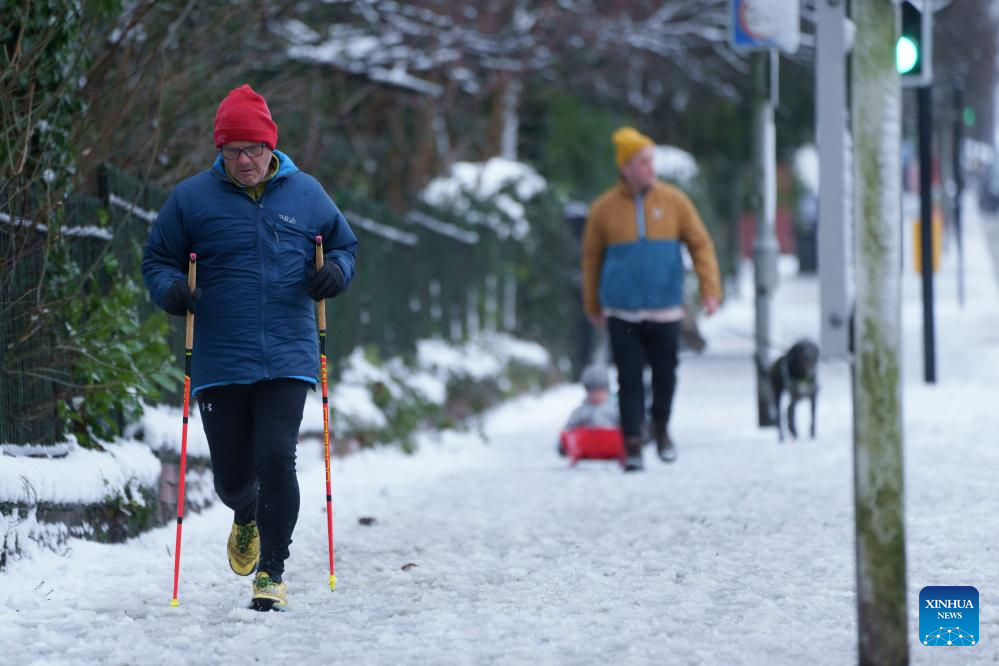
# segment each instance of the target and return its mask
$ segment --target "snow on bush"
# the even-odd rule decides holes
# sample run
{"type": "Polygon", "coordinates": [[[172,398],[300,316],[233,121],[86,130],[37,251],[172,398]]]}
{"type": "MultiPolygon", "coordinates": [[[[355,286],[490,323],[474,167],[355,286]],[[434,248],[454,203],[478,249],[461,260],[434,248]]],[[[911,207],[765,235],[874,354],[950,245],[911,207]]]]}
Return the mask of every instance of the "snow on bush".
{"type": "MultiPolygon", "coordinates": [[[[338,377],[331,376],[329,395],[331,426],[336,437],[356,435],[360,432],[383,431],[382,436],[396,434],[394,420],[404,412],[410,417],[413,410],[432,411],[445,405],[448,383],[455,378],[469,378],[473,380],[497,379],[512,362],[543,369],[550,364],[549,354],[538,344],[519,340],[506,334],[488,333],[460,345],[434,339],[418,341],[415,364],[408,365],[397,357],[378,365],[368,359],[361,348],[355,349],[341,364],[338,377]]],[[[301,430],[303,434],[312,435],[323,431],[321,393],[317,391],[308,396],[301,430]]]]}
{"type": "Polygon", "coordinates": [[[517,238],[523,238],[529,230],[524,203],[545,190],[547,186],[546,180],[531,167],[523,163],[500,157],[495,157],[481,163],[455,162],[447,175],[439,177],[430,182],[421,194],[422,200],[431,205],[452,210],[465,217],[470,223],[488,226],[502,233],[505,225],[498,215],[476,211],[471,202],[490,203],[507,216],[513,222],[512,235],[517,238]]]}
{"type": "Polygon", "coordinates": [[[62,523],[48,524],[38,521],[35,507],[25,510],[15,508],[8,514],[0,513],[0,570],[4,567],[8,560],[29,559],[37,555],[44,547],[62,554],[66,553],[66,542],[70,535],[70,529],[62,523]]]}
{"type": "MultiPolygon", "coordinates": [[[[143,415],[138,422],[127,427],[125,431],[126,438],[142,440],[152,451],[162,454],[168,453],[179,457],[181,444],[182,426],[182,411],[180,407],[159,404],[154,406],[145,405],[143,415]]],[[[191,458],[209,459],[210,455],[206,436],[205,436],[196,402],[192,398],[189,416],[187,455],[191,458]]]]}
{"type": "Polygon", "coordinates": [[[365,386],[373,384],[382,384],[395,397],[400,397],[403,393],[403,388],[399,380],[392,376],[388,368],[376,365],[367,359],[362,348],[357,347],[346,360],[341,375],[341,383],[348,385],[356,385],[365,386]]]}
{"type": "Polygon", "coordinates": [[[550,364],[550,357],[547,351],[536,343],[523,341],[503,333],[488,333],[457,348],[441,340],[424,340],[417,343],[418,364],[434,373],[445,382],[448,376],[465,375],[475,379],[484,379],[496,376],[503,367],[512,362],[542,368],[550,364]]]}
{"type": "Polygon", "coordinates": [[[0,454],[0,501],[31,506],[41,503],[54,504],[92,504],[126,496],[141,497],[141,489],[156,488],[160,473],[160,462],[147,446],[133,441],[120,441],[113,444],[104,444],[104,451],[83,448],[71,443],[65,456],[56,458],[31,457],[0,454]]]}
{"type": "MultiPolygon", "coordinates": [[[[374,402],[369,390],[363,385],[340,383],[329,388],[330,420],[332,430],[338,437],[343,436],[351,429],[376,430],[384,427],[388,424],[385,415],[374,402]]],[[[316,392],[308,394],[300,432],[305,433],[323,433],[323,412],[321,404],[321,394],[318,388],[316,392]]]]}
{"type": "Polygon", "coordinates": [[[698,173],[698,168],[694,157],[689,153],[679,148],[668,145],[657,145],[654,149],[654,170],[659,177],[676,183],[682,186],[689,186],[698,173]]]}
{"type": "Polygon", "coordinates": [[[430,372],[422,368],[406,368],[401,359],[393,359],[388,365],[390,371],[399,376],[405,373],[405,381],[408,387],[417,393],[421,399],[433,405],[442,406],[446,400],[446,383],[430,372]]]}

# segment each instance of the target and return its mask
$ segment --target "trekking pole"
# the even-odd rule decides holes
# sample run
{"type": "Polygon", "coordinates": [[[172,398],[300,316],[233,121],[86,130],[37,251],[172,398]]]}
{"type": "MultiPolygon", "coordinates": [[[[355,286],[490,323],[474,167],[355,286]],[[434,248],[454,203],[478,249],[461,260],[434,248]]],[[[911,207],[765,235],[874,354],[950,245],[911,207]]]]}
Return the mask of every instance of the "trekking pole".
{"type": "MultiPolygon", "coordinates": [[[[178,593],[179,575],[185,483],[187,438],[188,433],[191,365],[194,331],[194,314],[188,310],[186,315],[184,392],[182,438],[180,456],[175,554],[172,607],[179,607],[178,593]]],[[[192,252],[189,256],[188,281],[189,289],[194,292],[196,285],[196,254],[192,252]]]]}
{"type": "MultiPolygon", "coordinates": [[[[325,298],[317,302],[317,315],[319,343],[322,396],[324,436],[324,448],[328,537],[329,565],[329,584],[331,591],[335,590],[336,581],[334,559],[333,518],[331,484],[330,437],[328,391],[326,349],[326,321],[325,298]]],[[[316,271],[321,270],[324,264],[323,241],[321,234],[315,237],[316,244],[315,255],[316,271]]]]}

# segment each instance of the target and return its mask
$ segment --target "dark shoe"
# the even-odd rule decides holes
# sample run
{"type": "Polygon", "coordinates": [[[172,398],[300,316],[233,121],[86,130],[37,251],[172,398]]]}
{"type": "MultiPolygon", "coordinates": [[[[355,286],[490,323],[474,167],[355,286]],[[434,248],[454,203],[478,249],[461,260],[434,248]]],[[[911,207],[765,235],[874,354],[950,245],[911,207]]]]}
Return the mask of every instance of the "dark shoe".
{"type": "Polygon", "coordinates": [[[641,455],[637,457],[627,457],[624,462],[623,469],[626,472],[644,471],[644,464],[641,455]]]}
{"type": "Polygon", "coordinates": [[[658,456],[663,462],[672,463],[677,459],[677,453],[676,448],[669,435],[667,428],[665,424],[654,424],[655,438],[657,452],[658,456]]]}
{"type": "Polygon", "coordinates": [[[642,439],[639,437],[625,437],[625,459],[623,463],[623,468],[625,472],[644,471],[644,466],[642,456],[642,439]]]}

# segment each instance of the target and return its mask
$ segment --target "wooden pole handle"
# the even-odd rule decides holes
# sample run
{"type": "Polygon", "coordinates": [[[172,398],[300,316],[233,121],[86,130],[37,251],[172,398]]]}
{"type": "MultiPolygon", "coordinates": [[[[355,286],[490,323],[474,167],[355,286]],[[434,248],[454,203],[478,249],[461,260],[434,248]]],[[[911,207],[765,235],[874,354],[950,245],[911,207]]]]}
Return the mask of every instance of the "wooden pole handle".
{"type": "MultiPolygon", "coordinates": [[[[188,350],[193,349],[194,321],[194,314],[188,310],[186,317],[186,326],[185,345],[188,350]]],[[[193,293],[196,287],[196,266],[197,254],[192,252],[189,256],[188,285],[191,292],[193,293]]]]}
{"type": "MultiPolygon", "coordinates": [[[[316,244],[315,253],[315,265],[317,271],[321,270],[324,264],[323,241],[321,234],[315,237],[316,244]]],[[[317,323],[321,332],[325,332],[326,328],[326,318],[325,299],[322,299],[317,302],[317,323]]]]}

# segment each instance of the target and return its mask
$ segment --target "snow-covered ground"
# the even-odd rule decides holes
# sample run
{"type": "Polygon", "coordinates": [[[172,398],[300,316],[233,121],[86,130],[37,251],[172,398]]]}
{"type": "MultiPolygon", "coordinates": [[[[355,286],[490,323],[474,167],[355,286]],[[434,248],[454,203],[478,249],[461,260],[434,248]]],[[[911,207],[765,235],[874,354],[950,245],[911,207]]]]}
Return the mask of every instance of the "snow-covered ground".
{"type": "MultiPolygon", "coordinates": [[[[220,506],[185,520],[179,609],[170,607],[174,527],[165,527],[120,546],[73,541],[67,557],[46,553],[14,563],[0,576],[0,640],[5,664],[425,663],[430,664],[856,664],[850,374],[843,364],[823,364],[817,439],[778,445],[775,432],[755,426],[751,290],[703,325],[710,346],[704,355],[684,357],[672,429],[681,455],[670,467],[647,456],[645,474],[624,475],[611,463],[582,463],[573,470],[553,452],[557,432],[583,390],[570,385],[512,402],[492,412],[482,425],[488,441],[467,433],[425,438],[414,457],[387,448],[334,461],[338,589],[328,589],[323,465],[317,441],[301,443],[302,510],[287,570],[291,612],[262,614],[246,610],[250,583],[231,574],[223,551],[232,515],[220,506]]],[[[923,385],[919,279],[909,266],[904,274],[906,503],[910,655],[912,664],[981,664],[999,661],[999,570],[995,535],[999,529],[999,419],[995,389],[999,363],[999,295],[979,219],[967,207],[967,305],[958,308],[953,256],[948,253],[937,286],[938,384],[923,385]],[[918,591],[926,585],[973,585],[980,591],[980,644],[951,650],[918,643],[918,591]]],[[[817,330],[817,287],[814,278],[785,275],[777,296],[777,338],[786,345],[817,330]]],[[[807,410],[799,410],[799,428],[807,428],[807,410]]]]}

